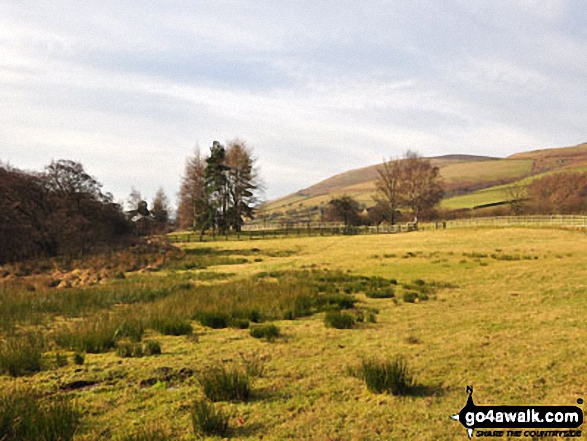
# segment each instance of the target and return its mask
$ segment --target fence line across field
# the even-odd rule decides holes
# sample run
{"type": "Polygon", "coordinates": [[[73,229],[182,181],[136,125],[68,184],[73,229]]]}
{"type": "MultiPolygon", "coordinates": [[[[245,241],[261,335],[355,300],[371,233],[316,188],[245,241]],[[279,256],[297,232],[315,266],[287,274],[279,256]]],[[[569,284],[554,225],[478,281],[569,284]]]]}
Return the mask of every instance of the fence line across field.
{"type": "MultiPolygon", "coordinates": [[[[506,216],[479,218],[458,219],[446,221],[446,228],[476,227],[489,226],[494,226],[498,227],[507,226],[526,226],[576,228],[587,228],[587,216],[577,215],[536,215],[532,216],[506,216]]],[[[436,227],[436,223],[427,223],[426,226],[436,227]]]]}
{"type": "MultiPolygon", "coordinates": [[[[244,240],[251,239],[304,236],[356,235],[377,234],[390,234],[408,232],[416,230],[415,224],[411,222],[392,225],[385,224],[377,226],[347,226],[343,223],[325,222],[258,222],[243,225],[242,232],[238,234],[233,233],[230,237],[244,240]]],[[[421,230],[481,227],[506,227],[510,226],[567,228],[578,229],[587,229],[587,216],[575,215],[537,215],[533,216],[505,216],[461,219],[420,223],[417,229],[421,230]]],[[[173,242],[196,242],[200,240],[200,235],[194,231],[189,233],[172,234],[167,237],[173,242]]],[[[229,236],[220,235],[212,236],[208,234],[204,237],[204,241],[228,239],[229,236]]]]}

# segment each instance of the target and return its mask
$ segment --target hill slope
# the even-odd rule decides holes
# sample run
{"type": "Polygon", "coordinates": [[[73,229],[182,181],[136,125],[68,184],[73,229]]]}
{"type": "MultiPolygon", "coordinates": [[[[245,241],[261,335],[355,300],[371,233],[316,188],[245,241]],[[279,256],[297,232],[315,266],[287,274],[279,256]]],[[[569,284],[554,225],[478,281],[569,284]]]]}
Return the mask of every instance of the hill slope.
{"type": "MultiPolygon", "coordinates": [[[[429,158],[433,164],[439,167],[441,175],[445,183],[446,194],[441,206],[448,209],[456,209],[473,208],[507,201],[507,187],[511,185],[524,184],[541,175],[554,172],[587,169],[587,142],[576,146],[546,149],[518,153],[505,158],[468,155],[449,155],[429,158]]],[[[297,192],[269,202],[263,209],[263,215],[274,218],[293,218],[316,219],[322,206],[326,205],[332,198],[347,195],[351,196],[367,206],[374,205],[372,197],[375,191],[375,181],[377,177],[377,164],[340,173],[297,192]]]]}

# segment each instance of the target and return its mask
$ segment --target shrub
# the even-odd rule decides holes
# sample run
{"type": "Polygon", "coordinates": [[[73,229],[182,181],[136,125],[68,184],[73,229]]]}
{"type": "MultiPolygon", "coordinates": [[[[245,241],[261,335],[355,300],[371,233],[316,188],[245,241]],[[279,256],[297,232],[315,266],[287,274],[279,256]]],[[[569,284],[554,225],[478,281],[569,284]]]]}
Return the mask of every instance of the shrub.
{"type": "Polygon", "coordinates": [[[350,329],[354,327],[355,321],[354,317],[348,314],[335,311],[336,312],[327,312],[324,321],[326,326],[338,329],[350,329]]]}
{"type": "Polygon", "coordinates": [[[9,374],[14,377],[22,376],[35,373],[40,371],[42,367],[42,355],[45,347],[43,337],[39,334],[30,333],[20,336],[14,336],[8,337],[4,343],[0,344],[0,372],[9,374]]]}
{"type": "Polygon", "coordinates": [[[32,389],[13,387],[0,393],[0,438],[4,441],[66,440],[72,440],[81,420],[81,413],[75,406],[69,397],[62,395],[43,401],[38,398],[32,389]]]}
{"type": "Polygon", "coordinates": [[[371,392],[378,393],[386,392],[395,395],[408,395],[413,391],[414,383],[412,376],[409,371],[407,364],[402,357],[397,357],[391,361],[380,361],[373,359],[363,360],[359,368],[358,376],[364,380],[368,388],[371,392]]]}
{"type": "Polygon", "coordinates": [[[247,401],[250,396],[251,389],[249,375],[236,367],[217,366],[205,371],[198,379],[203,389],[205,395],[211,400],[215,402],[220,401],[229,401],[234,400],[243,401],[247,401]]]}
{"type": "Polygon", "coordinates": [[[162,352],[160,344],[157,340],[149,340],[145,342],[145,346],[144,351],[145,355],[150,356],[156,355],[160,355],[162,352]]]}
{"type": "Polygon", "coordinates": [[[198,436],[202,437],[208,435],[214,435],[223,436],[227,433],[229,416],[220,411],[215,408],[214,404],[205,400],[196,400],[193,404],[190,412],[194,433],[198,436]]]}
{"type": "Polygon", "coordinates": [[[276,326],[272,324],[264,324],[262,325],[255,325],[250,328],[250,335],[255,338],[264,338],[268,341],[272,341],[276,338],[280,336],[280,329],[276,326]]]}

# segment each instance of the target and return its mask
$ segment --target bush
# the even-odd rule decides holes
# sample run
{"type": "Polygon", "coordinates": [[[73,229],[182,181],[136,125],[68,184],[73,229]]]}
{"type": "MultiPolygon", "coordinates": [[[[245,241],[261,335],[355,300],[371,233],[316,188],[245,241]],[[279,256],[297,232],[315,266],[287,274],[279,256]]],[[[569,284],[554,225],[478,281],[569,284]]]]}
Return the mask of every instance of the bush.
{"type": "Polygon", "coordinates": [[[324,321],[326,326],[338,329],[350,329],[354,327],[355,321],[354,317],[350,315],[345,313],[335,312],[327,312],[324,321]]]}
{"type": "Polygon", "coordinates": [[[395,395],[408,395],[413,391],[414,383],[406,362],[402,357],[397,357],[391,361],[380,361],[372,359],[363,360],[359,368],[358,376],[364,380],[368,388],[371,392],[378,393],[386,392],[395,395]]]}
{"type": "Polygon", "coordinates": [[[40,334],[29,333],[24,335],[8,337],[4,343],[0,344],[0,372],[7,373],[13,377],[17,377],[35,373],[40,371],[42,367],[42,355],[45,347],[43,338],[40,334]]]}
{"type": "Polygon", "coordinates": [[[74,405],[69,397],[62,395],[43,401],[38,398],[32,389],[13,387],[0,393],[0,438],[4,441],[67,440],[72,440],[81,420],[81,413],[74,405]]]}
{"type": "Polygon", "coordinates": [[[276,326],[272,324],[265,324],[261,325],[257,325],[251,326],[250,331],[250,335],[255,338],[264,338],[268,341],[272,341],[276,338],[280,336],[280,329],[276,326]]]}
{"type": "Polygon", "coordinates": [[[157,340],[149,340],[145,342],[145,346],[144,351],[145,355],[150,356],[156,355],[160,355],[162,352],[160,344],[157,340]]]}
{"type": "Polygon", "coordinates": [[[196,400],[193,404],[190,412],[194,433],[198,436],[202,437],[208,435],[214,435],[223,436],[227,433],[229,416],[225,414],[221,411],[216,409],[213,403],[211,403],[206,400],[196,400]]]}
{"type": "Polygon", "coordinates": [[[235,367],[218,366],[205,371],[198,379],[203,389],[205,395],[214,402],[221,401],[230,401],[232,400],[245,401],[249,400],[251,389],[249,375],[235,367]]]}

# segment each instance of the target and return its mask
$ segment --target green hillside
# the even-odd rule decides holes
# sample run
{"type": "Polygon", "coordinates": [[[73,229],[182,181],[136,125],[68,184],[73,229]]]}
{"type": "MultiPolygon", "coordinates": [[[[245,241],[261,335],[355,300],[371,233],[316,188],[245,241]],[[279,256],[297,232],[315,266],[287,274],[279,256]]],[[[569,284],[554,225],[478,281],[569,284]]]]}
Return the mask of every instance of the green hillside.
{"type": "MultiPolygon", "coordinates": [[[[438,166],[446,187],[446,195],[441,204],[442,209],[465,209],[500,203],[507,201],[507,188],[512,185],[526,185],[532,180],[549,173],[568,171],[587,170],[587,142],[576,146],[538,150],[518,153],[506,158],[500,158],[466,155],[451,155],[429,158],[434,165],[438,166]]],[[[368,207],[374,204],[373,198],[378,164],[353,170],[338,174],[297,192],[269,202],[263,207],[262,216],[277,219],[317,219],[321,210],[332,198],[349,195],[368,207]]]]}

